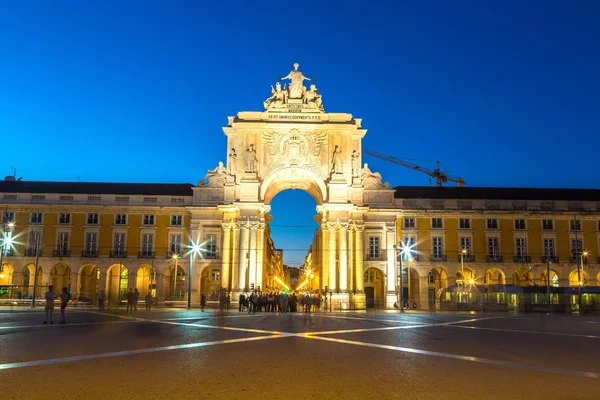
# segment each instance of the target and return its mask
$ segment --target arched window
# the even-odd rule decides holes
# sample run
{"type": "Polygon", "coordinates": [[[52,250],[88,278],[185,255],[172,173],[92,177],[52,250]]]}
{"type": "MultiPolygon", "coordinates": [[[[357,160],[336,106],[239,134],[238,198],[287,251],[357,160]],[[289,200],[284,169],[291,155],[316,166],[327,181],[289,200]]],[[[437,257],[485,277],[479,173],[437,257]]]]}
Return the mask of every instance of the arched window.
{"type": "Polygon", "coordinates": [[[552,277],[551,282],[552,280],[552,286],[557,287],[559,286],[559,279],[557,274],[554,274],[552,277]]]}

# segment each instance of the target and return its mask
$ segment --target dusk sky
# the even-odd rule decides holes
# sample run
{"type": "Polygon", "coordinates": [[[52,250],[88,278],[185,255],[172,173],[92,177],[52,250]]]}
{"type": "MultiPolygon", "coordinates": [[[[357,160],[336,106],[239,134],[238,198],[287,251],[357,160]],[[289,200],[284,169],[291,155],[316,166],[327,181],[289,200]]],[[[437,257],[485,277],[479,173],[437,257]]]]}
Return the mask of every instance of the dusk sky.
{"type": "MultiPolygon", "coordinates": [[[[465,176],[468,186],[599,187],[596,156],[600,143],[600,1],[303,1],[299,2],[107,1],[0,1],[0,134],[2,146],[0,174],[11,175],[13,166],[24,180],[195,183],[220,160],[226,161],[226,138],[221,129],[237,111],[260,111],[277,76],[285,76],[297,61],[305,75],[315,78],[327,112],[352,112],[368,130],[363,146],[431,168],[438,159],[451,175],[465,176]]],[[[312,237],[315,200],[301,191],[284,191],[272,201],[274,242],[286,251],[286,263],[301,264],[312,237]]],[[[362,160],[392,185],[430,185],[427,175],[365,156],[362,160]]]]}

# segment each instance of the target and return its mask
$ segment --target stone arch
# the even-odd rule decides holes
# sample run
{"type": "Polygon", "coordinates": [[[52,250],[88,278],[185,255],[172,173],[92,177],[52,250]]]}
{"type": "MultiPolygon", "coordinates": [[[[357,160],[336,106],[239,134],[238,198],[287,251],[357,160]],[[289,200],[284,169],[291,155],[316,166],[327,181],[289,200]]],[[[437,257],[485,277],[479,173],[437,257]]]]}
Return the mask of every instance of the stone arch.
{"type": "Polygon", "coordinates": [[[476,274],[474,270],[470,268],[459,268],[456,274],[456,284],[472,285],[476,284],[476,274]],[[463,275],[464,272],[464,277],[463,275]]]}
{"type": "Polygon", "coordinates": [[[516,286],[532,286],[534,285],[533,274],[531,271],[523,268],[518,268],[513,274],[513,285],[516,286]]]}
{"type": "Polygon", "coordinates": [[[142,296],[144,296],[150,291],[155,298],[156,294],[156,270],[152,265],[148,264],[143,264],[137,269],[135,283],[134,287],[138,288],[138,289],[142,296]]]}
{"type": "Polygon", "coordinates": [[[93,301],[96,299],[97,294],[99,290],[99,268],[95,264],[87,263],[89,264],[84,264],[80,267],[78,272],[79,280],[79,289],[78,294],[80,298],[86,298],[93,301]]]}
{"type": "Polygon", "coordinates": [[[416,302],[418,309],[420,306],[420,275],[418,271],[414,268],[410,267],[404,267],[403,270],[403,298],[404,302],[408,302],[411,309],[416,302]]]}
{"type": "Polygon", "coordinates": [[[302,168],[284,168],[266,177],[262,183],[260,189],[260,200],[267,204],[280,192],[287,189],[298,189],[306,191],[314,198],[318,205],[320,205],[327,200],[327,189],[323,180],[316,174],[302,168]]]}
{"type": "MultiPolygon", "coordinates": [[[[559,281],[559,275],[557,271],[551,268],[550,273],[550,285],[556,287],[560,286],[559,281]]],[[[543,270],[541,274],[541,286],[547,286],[547,281],[546,274],[547,276],[547,271],[543,270]]]]}
{"type": "Polygon", "coordinates": [[[66,287],[69,292],[72,290],[71,285],[71,268],[67,265],[62,263],[58,263],[53,266],[50,271],[49,280],[49,285],[52,285],[57,293],[61,291],[63,287],[66,287]]]}
{"type": "Polygon", "coordinates": [[[0,271],[0,284],[3,285],[10,285],[14,283],[14,268],[12,264],[7,263],[3,263],[2,267],[0,271]]]}
{"type": "Polygon", "coordinates": [[[187,280],[188,278],[186,269],[182,266],[180,262],[177,263],[177,270],[175,275],[175,263],[173,262],[165,268],[163,276],[163,291],[165,295],[165,299],[172,300],[185,300],[187,297],[187,280]]]}
{"type": "MultiPolygon", "coordinates": [[[[31,263],[23,267],[21,279],[22,285],[22,291],[23,295],[30,297],[33,295],[34,285],[35,264],[31,263]]],[[[43,275],[43,271],[42,267],[38,265],[37,274],[37,279],[36,296],[40,296],[43,292],[42,281],[43,275]]]]}
{"type": "Polygon", "coordinates": [[[577,269],[574,270],[569,273],[569,286],[575,287],[580,286],[584,286],[588,285],[589,279],[588,273],[582,270],[578,273],[577,269]]]}
{"type": "MultiPolygon", "coordinates": [[[[202,269],[200,275],[200,293],[205,295],[206,299],[209,300],[214,301],[218,300],[219,289],[221,285],[220,276],[221,271],[219,267],[212,264],[209,264],[202,269]]],[[[236,298],[231,300],[237,300],[236,298]]]]}
{"type": "Polygon", "coordinates": [[[506,283],[506,279],[505,274],[501,269],[494,267],[493,268],[489,268],[486,272],[484,278],[484,284],[491,285],[505,285],[506,283]]]}
{"type": "Polygon", "coordinates": [[[436,297],[439,299],[442,289],[448,288],[448,274],[443,268],[439,267],[430,270],[428,274],[428,287],[435,289],[436,297]]]}
{"type": "Polygon", "coordinates": [[[365,270],[363,280],[367,308],[372,308],[377,307],[381,308],[385,306],[385,280],[384,273],[378,267],[370,267],[365,270]]]}
{"type": "Polygon", "coordinates": [[[123,264],[113,264],[108,268],[107,272],[106,287],[105,292],[106,296],[106,300],[110,304],[117,305],[126,300],[126,295],[130,286],[129,277],[129,269],[123,264]]]}

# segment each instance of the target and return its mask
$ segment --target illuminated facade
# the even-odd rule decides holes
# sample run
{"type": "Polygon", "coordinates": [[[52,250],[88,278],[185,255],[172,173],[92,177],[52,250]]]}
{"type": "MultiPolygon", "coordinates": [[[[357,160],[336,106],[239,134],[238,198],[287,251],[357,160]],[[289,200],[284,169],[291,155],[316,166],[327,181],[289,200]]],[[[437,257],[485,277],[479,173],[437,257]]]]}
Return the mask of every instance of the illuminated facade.
{"type": "Polygon", "coordinates": [[[118,302],[128,288],[137,287],[143,294],[150,288],[159,300],[184,299],[189,277],[185,246],[190,238],[201,244],[202,254],[194,259],[192,278],[192,303],[198,304],[201,292],[214,297],[221,287],[232,295],[232,301],[252,287],[278,291],[286,286],[283,261],[272,240],[268,224],[271,199],[285,189],[302,189],[317,201],[315,220],[319,223],[300,280],[307,288],[326,290],[336,308],[391,307],[399,300],[400,278],[408,304],[424,309],[432,299],[437,303],[457,294],[444,291],[450,287],[546,285],[546,261],[552,261],[549,277],[552,286],[599,286],[600,190],[427,187],[390,187],[362,161],[362,139],[366,133],[361,119],[342,113],[325,113],[321,96],[312,84],[309,91],[300,84],[305,78],[295,65],[289,87],[277,85],[264,103],[265,111],[241,112],[229,118],[223,130],[227,138],[226,163],[221,162],[194,186],[190,184],[130,184],[5,181],[0,183],[1,203],[7,221],[14,221],[14,227],[3,226],[15,245],[5,250],[1,283],[18,285],[23,294],[32,295],[37,236],[41,238],[38,268],[38,294],[51,282],[57,287],[68,286],[80,296],[93,298],[104,289],[110,302],[118,302]],[[412,257],[404,262],[405,271],[401,276],[398,249],[402,242],[412,248],[412,257]]]}

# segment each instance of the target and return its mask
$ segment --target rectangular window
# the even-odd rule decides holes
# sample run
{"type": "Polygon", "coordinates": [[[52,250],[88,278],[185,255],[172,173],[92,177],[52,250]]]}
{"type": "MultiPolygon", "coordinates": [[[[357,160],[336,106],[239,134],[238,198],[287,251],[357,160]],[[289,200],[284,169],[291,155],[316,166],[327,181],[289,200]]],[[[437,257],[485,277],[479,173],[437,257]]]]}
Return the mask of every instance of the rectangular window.
{"type": "Polygon", "coordinates": [[[570,220],[570,230],[573,231],[581,231],[581,221],[579,220],[570,220]]]}
{"type": "Polygon", "coordinates": [[[460,236],[459,241],[460,248],[459,251],[467,250],[466,251],[465,255],[470,255],[472,254],[471,241],[471,237],[461,237],[460,236]]]}
{"type": "Polygon", "coordinates": [[[143,215],[143,225],[154,225],[154,215],[150,214],[145,214],[147,215],[143,215]]]}
{"type": "Polygon", "coordinates": [[[171,203],[184,203],[184,198],[177,197],[175,198],[171,198],[171,203]]]}
{"type": "Polygon", "coordinates": [[[58,237],[57,247],[57,251],[59,256],[68,254],[69,240],[69,233],[67,232],[59,232],[58,237]]]}
{"type": "Polygon", "coordinates": [[[177,254],[180,255],[181,253],[182,234],[171,234],[170,237],[170,249],[171,255],[177,254]]]}
{"type": "Polygon", "coordinates": [[[438,260],[442,259],[444,255],[443,238],[444,237],[432,237],[432,258],[436,260],[438,260]]]}
{"type": "Polygon", "coordinates": [[[114,235],[113,246],[113,252],[115,257],[121,257],[125,256],[125,242],[126,238],[125,233],[115,233],[114,235]]]}
{"type": "Polygon", "coordinates": [[[69,213],[60,213],[59,216],[59,224],[70,224],[71,222],[71,214],[69,213]]]}
{"type": "Polygon", "coordinates": [[[583,240],[578,238],[579,239],[571,239],[571,262],[578,262],[578,257],[580,257],[582,253],[583,249],[583,240]]]}
{"type": "Polygon", "coordinates": [[[87,214],[87,224],[90,225],[97,225],[99,221],[99,215],[96,213],[91,213],[87,214]]]}
{"type": "Polygon", "coordinates": [[[33,224],[41,224],[42,222],[43,214],[41,213],[37,213],[33,212],[35,213],[31,213],[31,217],[30,222],[33,224]]]}
{"type": "Polygon", "coordinates": [[[73,196],[71,195],[60,195],[59,197],[59,201],[73,201],[73,196]]]}
{"type": "Polygon", "coordinates": [[[41,232],[39,231],[31,231],[29,234],[26,252],[26,256],[35,256],[36,246],[38,247],[38,252],[42,253],[41,252],[41,232]]]}
{"type": "Polygon", "coordinates": [[[45,201],[45,195],[32,195],[31,198],[32,203],[39,203],[45,201]]]}
{"type": "Polygon", "coordinates": [[[554,226],[553,221],[552,219],[545,219],[543,220],[542,221],[542,230],[554,230],[554,226]]]}
{"type": "Polygon", "coordinates": [[[498,229],[498,220],[496,219],[487,219],[487,229],[498,229]]]}
{"type": "Polygon", "coordinates": [[[369,259],[379,259],[380,255],[380,238],[377,236],[370,236],[369,239],[369,259]]]}
{"type": "Polygon", "coordinates": [[[88,196],[87,199],[88,202],[100,202],[101,200],[101,196],[88,196]]]}
{"type": "Polygon", "coordinates": [[[143,200],[144,203],[155,203],[157,202],[157,198],[155,197],[144,197],[143,200]]]}
{"type": "Polygon", "coordinates": [[[208,233],[205,247],[206,249],[206,258],[216,258],[217,256],[217,235],[215,234],[209,234],[208,233]]]}
{"type": "Polygon", "coordinates": [[[471,222],[469,218],[460,218],[459,221],[459,228],[462,229],[471,229],[471,222]]]}
{"type": "Polygon", "coordinates": [[[415,260],[419,257],[417,256],[416,241],[416,236],[404,236],[403,239],[403,244],[400,246],[404,246],[411,250],[404,253],[404,260],[408,260],[412,259],[415,260]]]}
{"type": "Polygon", "coordinates": [[[431,224],[432,229],[442,229],[443,227],[443,225],[442,218],[432,218],[431,223],[432,221],[432,226],[431,224]]]}
{"type": "Polygon", "coordinates": [[[415,218],[404,218],[404,229],[415,229],[416,227],[415,218]]]}
{"type": "Polygon", "coordinates": [[[115,219],[115,225],[126,225],[127,223],[127,215],[125,214],[116,214],[115,219]]]}
{"type": "Polygon", "coordinates": [[[499,240],[497,237],[489,237],[488,240],[487,253],[488,257],[494,260],[498,259],[500,255],[499,240]]]}
{"type": "Polygon", "coordinates": [[[115,198],[116,202],[120,202],[122,203],[129,202],[129,196],[116,196],[115,198]]]}
{"type": "Polygon", "coordinates": [[[85,236],[85,252],[89,255],[87,256],[93,255],[95,254],[97,250],[98,234],[97,232],[87,232],[85,236]]]}
{"type": "Polygon", "coordinates": [[[171,215],[171,225],[174,226],[182,226],[182,215],[171,215]]]}
{"type": "Polygon", "coordinates": [[[145,258],[146,257],[152,256],[153,248],[153,233],[146,233],[142,235],[142,254],[145,258]]]}
{"type": "Polygon", "coordinates": [[[543,242],[544,246],[544,256],[550,258],[554,258],[555,256],[555,240],[552,238],[544,238],[543,242]]]}
{"type": "Polygon", "coordinates": [[[527,239],[525,238],[517,238],[515,239],[516,249],[516,254],[514,255],[520,259],[524,259],[527,255],[527,239]]]}
{"type": "Polygon", "coordinates": [[[514,222],[514,229],[517,230],[525,230],[526,228],[526,223],[525,219],[515,219],[514,222]]]}
{"type": "Polygon", "coordinates": [[[3,219],[3,223],[10,223],[14,222],[14,212],[5,212],[4,211],[2,221],[3,219]]]}

